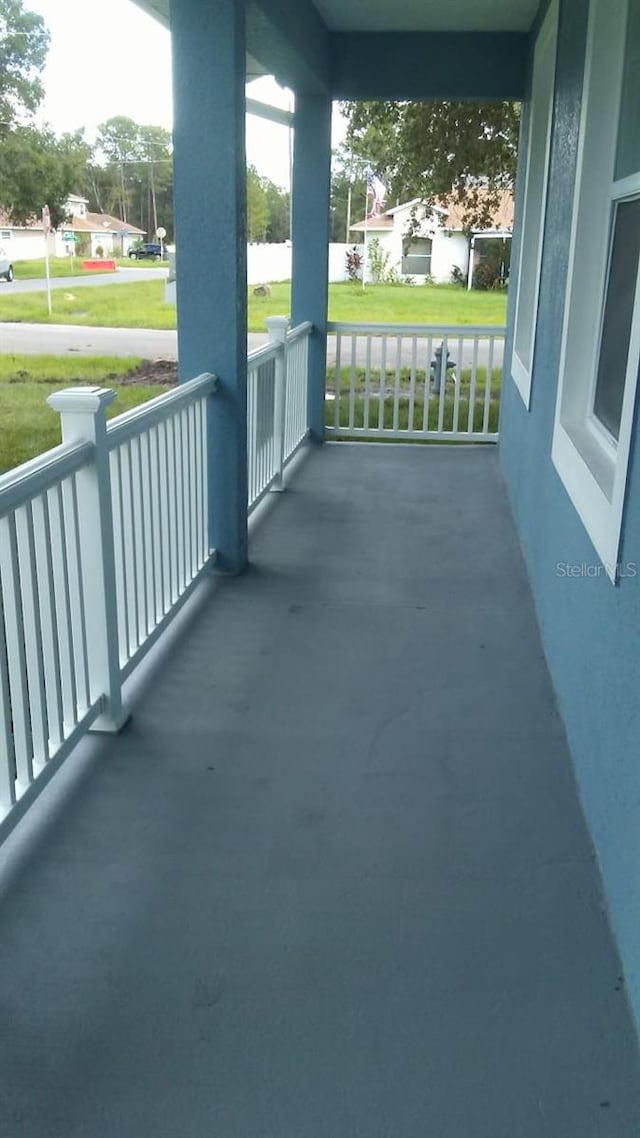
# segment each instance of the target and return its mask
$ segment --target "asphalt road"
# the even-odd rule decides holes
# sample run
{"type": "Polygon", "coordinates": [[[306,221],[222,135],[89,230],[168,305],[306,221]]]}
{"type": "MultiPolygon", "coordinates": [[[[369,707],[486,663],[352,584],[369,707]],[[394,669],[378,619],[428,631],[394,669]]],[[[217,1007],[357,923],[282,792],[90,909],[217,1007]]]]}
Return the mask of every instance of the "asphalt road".
{"type": "MultiPolygon", "coordinates": [[[[177,332],[170,330],[156,330],[54,325],[12,324],[0,323],[0,349],[1,353],[108,355],[124,357],[137,356],[147,359],[177,359],[177,332]]],[[[458,365],[470,366],[473,359],[473,341],[463,341],[461,354],[457,340],[449,343],[450,354],[458,365]]],[[[427,341],[419,340],[416,361],[419,369],[430,363],[431,355],[427,341]]],[[[266,333],[248,333],[249,352],[267,342],[266,333]]],[[[395,368],[397,357],[394,337],[389,337],[387,353],[387,368],[395,368]]],[[[373,340],[371,354],[371,366],[380,366],[382,353],[381,340],[373,340]]],[[[403,343],[400,364],[409,367],[412,363],[412,348],[410,340],[403,343]]],[[[485,366],[488,361],[488,341],[480,342],[478,353],[478,365],[485,366]]],[[[350,344],[343,341],[341,353],[341,367],[349,366],[351,362],[350,344]]],[[[365,366],[365,341],[361,340],[356,347],[355,364],[365,366]]],[[[330,335],[328,345],[328,363],[336,363],[336,338],[330,335]]],[[[499,341],[495,346],[493,366],[501,366],[504,346],[499,341]]],[[[431,353],[437,346],[438,341],[434,340],[431,346],[431,353]]]]}
{"type": "MultiPolygon", "coordinates": [[[[165,278],[169,270],[165,267],[149,267],[141,268],[136,267],[118,269],[114,272],[89,275],[50,278],[52,289],[63,289],[67,290],[90,286],[103,286],[113,284],[125,284],[165,278]]],[[[14,294],[41,291],[46,287],[46,282],[43,276],[35,279],[23,280],[16,280],[9,282],[0,281],[0,297],[14,294]]]]}

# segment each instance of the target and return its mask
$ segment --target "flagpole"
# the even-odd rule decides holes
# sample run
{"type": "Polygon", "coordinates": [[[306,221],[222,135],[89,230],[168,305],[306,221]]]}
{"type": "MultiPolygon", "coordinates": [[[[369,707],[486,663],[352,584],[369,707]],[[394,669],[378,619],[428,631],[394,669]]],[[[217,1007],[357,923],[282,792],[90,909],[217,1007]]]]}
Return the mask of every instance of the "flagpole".
{"type": "Polygon", "coordinates": [[[368,242],[368,202],[369,196],[368,177],[365,190],[365,210],[364,233],[364,254],[362,272],[362,287],[365,291],[367,264],[368,242]]]}

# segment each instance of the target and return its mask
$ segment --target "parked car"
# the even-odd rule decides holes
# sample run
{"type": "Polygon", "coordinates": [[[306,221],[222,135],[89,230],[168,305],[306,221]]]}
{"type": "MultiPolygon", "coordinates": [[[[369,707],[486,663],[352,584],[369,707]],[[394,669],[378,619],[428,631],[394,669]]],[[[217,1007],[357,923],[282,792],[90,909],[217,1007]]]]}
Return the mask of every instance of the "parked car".
{"type": "Polygon", "coordinates": [[[152,243],[146,243],[138,247],[131,248],[128,253],[129,259],[147,259],[160,260],[162,256],[162,248],[160,244],[152,243]]]}
{"type": "Polygon", "coordinates": [[[13,266],[8,257],[4,248],[0,247],[0,278],[3,278],[9,282],[13,280],[14,276],[13,266]]]}

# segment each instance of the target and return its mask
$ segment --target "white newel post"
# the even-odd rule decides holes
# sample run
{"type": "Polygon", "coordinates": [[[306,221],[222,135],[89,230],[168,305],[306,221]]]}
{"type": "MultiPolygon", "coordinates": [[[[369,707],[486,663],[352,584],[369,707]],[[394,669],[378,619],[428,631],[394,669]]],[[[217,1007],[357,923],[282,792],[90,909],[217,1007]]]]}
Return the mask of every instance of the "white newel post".
{"type": "Polygon", "coordinates": [[[104,709],[94,723],[93,730],[118,732],[128,717],[123,710],[118,641],[118,621],[110,470],[106,426],[106,409],[117,396],[113,390],[94,387],[76,387],[52,394],[47,401],[52,408],[61,414],[62,443],[89,441],[95,445],[94,462],[80,470],[76,475],[79,532],[91,700],[104,697],[104,709]]]}
{"type": "Polygon", "coordinates": [[[283,345],[275,361],[275,386],[274,427],[276,456],[278,471],[272,487],[272,491],[283,491],[283,471],[284,461],[287,372],[288,362],[287,335],[289,328],[289,318],[285,316],[275,316],[265,318],[269,336],[269,342],[283,345]]]}

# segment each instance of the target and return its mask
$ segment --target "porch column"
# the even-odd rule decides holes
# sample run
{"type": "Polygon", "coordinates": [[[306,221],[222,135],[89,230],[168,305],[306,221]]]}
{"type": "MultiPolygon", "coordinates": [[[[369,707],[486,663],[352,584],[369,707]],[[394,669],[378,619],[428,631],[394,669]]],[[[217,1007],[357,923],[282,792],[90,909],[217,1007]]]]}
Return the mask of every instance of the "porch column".
{"type": "Polygon", "coordinates": [[[182,0],[171,5],[175,118],[174,143],[179,375],[184,382],[207,370],[219,376],[218,393],[209,400],[208,421],[209,465],[209,542],[218,552],[218,566],[228,572],[242,572],[247,562],[247,492],[246,385],[247,329],[245,102],[245,5],[234,0],[182,0]]]}
{"type": "Polygon", "coordinates": [[[311,438],[318,443],[324,440],[328,293],[328,263],[330,196],[331,140],[331,101],[329,95],[296,94],[294,146],[292,239],[293,243],[292,320],[294,325],[309,320],[315,325],[309,345],[308,410],[311,438]]]}

